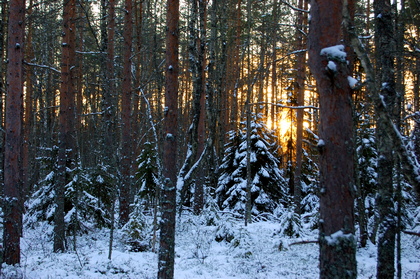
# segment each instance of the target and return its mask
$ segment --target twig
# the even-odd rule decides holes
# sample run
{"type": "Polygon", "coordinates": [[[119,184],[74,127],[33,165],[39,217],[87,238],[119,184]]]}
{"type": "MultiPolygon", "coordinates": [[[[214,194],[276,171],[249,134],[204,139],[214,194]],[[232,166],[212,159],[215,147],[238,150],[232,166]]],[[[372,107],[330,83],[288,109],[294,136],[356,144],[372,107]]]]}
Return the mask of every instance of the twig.
{"type": "Polygon", "coordinates": [[[306,241],[302,241],[296,242],[289,244],[289,246],[296,245],[304,244],[308,244],[313,243],[318,244],[318,240],[308,240],[306,241]]]}

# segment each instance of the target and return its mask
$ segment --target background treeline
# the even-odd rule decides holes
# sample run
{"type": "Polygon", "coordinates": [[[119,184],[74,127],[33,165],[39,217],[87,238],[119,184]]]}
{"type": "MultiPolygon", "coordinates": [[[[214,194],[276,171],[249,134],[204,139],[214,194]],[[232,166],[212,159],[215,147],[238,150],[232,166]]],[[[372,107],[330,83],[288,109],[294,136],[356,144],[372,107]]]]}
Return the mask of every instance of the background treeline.
{"type": "MultiPolygon", "coordinates": [[[[163,121],[165,114],[165,64],[166,2],[153,0],[45,1],[27,0],[25,18],[23,119],[21,165],[22,173],[21,202],[26,224],[34,226],[39,221],[48,221],[62,227],[55,230],[55,251],[69,248],[68,236],[87,231],[92,227],[137,226],[132,221],[143,214],[153,214],[158,221],[164,138],[163,121]],[[63,77],[66,64],[69,70],[67,84],[63,77]],[[57,211],[62,211],[61,223],[56,219],[57,211]],[[65,118],[61,112],[70,109],[65,118]]],[[[318,142],[319,104],[314,80],[307,67],[308,2],[303,0],[235,1],[188,0],[180,3],[180,23],[177,158],[179,207],[199,214],[204,210],[228,210],[242,218],[281,218],[284,234],[297,235],[304,221],[316,225],[318,202],[318,142]]],[[[420,67],[420,3],[416,0],[406,0],[393,4],[395,75],[397,96],[394,113],[394,121],[402,133],[406,146],[415,153],[419,153],[420,67]]],[[[361,246],[365,245],[369,237],[374,243],[380,221],[375,200],[378,189],[376,125],[374,106],[364,85],[365,71],[356,56],[348,55],[355,70],[353,78],[357,80],[352,97],[354,121],[356,214],[361,246]]],[[[375,51],[374,3],[368,0],[356,2],[355,21],[356,32],[374,63],[382,56],[375,51]]],[[[395,198],[403,223],[410,228],[419,224],[414,192],[401,175],[399,164],[394,165],[395,198]]],[[[0,121],[4,130],[7,84],[6,79],[9,0],[1,2],[0,43],[1,54],[0,75],[0,121]]]]}

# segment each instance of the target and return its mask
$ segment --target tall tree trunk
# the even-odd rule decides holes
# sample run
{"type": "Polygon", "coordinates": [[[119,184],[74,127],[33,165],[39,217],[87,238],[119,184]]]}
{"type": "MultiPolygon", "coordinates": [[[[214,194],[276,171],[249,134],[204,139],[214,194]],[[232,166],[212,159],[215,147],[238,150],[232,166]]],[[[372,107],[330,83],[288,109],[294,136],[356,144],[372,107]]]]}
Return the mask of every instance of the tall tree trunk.
{"type": "Polygon", "coordinates": [[[356,240],[354,232],[353,163],[353,140],[352,125],[351,90],[348,80],[349,73],[344,46],[340,46],[343,36],[341,25],[343,18],[342,14],[344,6],[344,1],[312,0],[311,5],[311,17],[309,39],[309,66],[316,79],[320,105],[320,139],[318,145],[320,156],[320,234],[319,238],[320,246],[320,278],[356,278],[357,274],[356,261],[356,240]]]}
{"type": "Polygon", "coordinates": [[[54,252],[62,252],[66,250],[65,239],[64,205],[65,187],[71,180],[71,173],[68,172],[75,168],[74,150],[75,146],[75,129],[74,125],[75,121],[75,95],[74,78],[75,52],[75,30],[76,0],[64,0],[63,21],[63,27],[61,77],[60,107],[59,118],[59,142],[58,165],[58,178],[55,185],[55,201],[56,205],[54,221],[54,252]]]}
{"type": "Polygon", "coordinates": [[[217,177],[218,159],[217,152],[219,144],[223,141],[218,136],[218,126],[220,121],[219,104],[222,83],[221,83],[223,72],[216,71],[225,67],[218,62],[221,56],[221,49],[218,42],[223,40],[218,38],[218,29],[220,21],[218,17],[221,5],[220,0],[214,0],[209,10],[210,12],[210,36],[208,45],[209,61],[207,66],[208,70],[208,77],[206,89],[207,95],[207,116],[208,134],[207,147],[210,155],[207,157],[208,175],[208,182],[207,187],[212,191],[216,189],[217,185],[217,177]]]}
{"type": "MultiPolygon", "coordinates": [[[[7,48],[6,44],[6,40],[8,24],[8,1],[1,1],[0,7],[1,11],[0,18],[0,61],[5,61],[5,57],[6,53],[5,48],[7,48]]],[[[0,128],[5,129],[4,124],[4,109],[5,105],[4,103],[7,81],[6,83],[7,75],[6,73],[7,69],[7,65],[4,63],[0,63],[0,124],[0,128]]],[[[4,156],[0,156],[0,181],[3,181],[4,169],[4,156]]],[[[4,134],[0,136],[0,152],[4,154],[4,139],[5,135],[4,134]]],[[[3,192],[3,187],[1,187],[0,191],[3,192]]]]}
{"type": "MultiPolygon", "coordinates": [[[[276,25],[272,30],[272,57],[271,80],[271,100],[269,100],[271,103],[271,107],[270,114],[272,126],[269,128],[274,130],[276,128],[277,114],[278,107],[275,105],[277,101],[277,95],[278,89],[277,82],[278,84],[277,77],[277,49],[278,33],[278,29],[276,25]]],[[[277,0],[273,0],[273,18],[274,22],[278,22],[278,14],[279,6],[277,0]]]]}
{"type": "MultiPolygon", "coordinates": [[[[104,112],[103,121],[103,148],[104,156],[103,160],[104,164],[107,168],[111,181],[116,181],[116,165],[117,161],[115,152],[116,148],[116,137],[117,133],[116,116],[116,95],[114,58],[115,54],[115,0],[109,0],[107,8],[107,37],[106,44],[102,47],[106,49],[106,56],[104,66],[106,66],[105,74],[105,82],[103,92],[103,96],[102,111],[104,112]]],[[[111,185],[111,195],[112,203],[111,208],[109,208],[111,216],[111,225],[109,242],[108,257],[111,261],[112,255],[112,250],[114,237],[115,221],[115,200],[117,196],[117,189],[111,185]]]]}
{"type": "Polygon", "coordinates": [[[180,172],[180,176],[184,181],[183,188],[181,194],[181,203],[184,202],[191,180],[191,174],[188,179],[187,174],[194,170],[195,178],[194,203],[194,213],[199,214],[203,208],[204,188],[204,171],[202,165],[204,161],[200,159],[203,152],[204,152],[205,138],[206,94],[206,73],[205,75],[206,35],[207,0],[191,0],[191,13],[189,27],[190,37],[189,48],[190,66],[193,84],[192,122],[189,129],[189,139],[187,156],[180,172]],[[192,167],[197,162],[200,166],[195,165],[193,170],[192,167]]]}
{"type": "Polygon", "coordinates": [[[116,148],[117,127],[116,122],[116,95],[114,58],[115,54],[115,0],[109,0],[107,7],[108,8],[107,19],[107,39],[104,48],[106,51],[106,57],[104,63],[106,69],[104,74],[105,82],[103,90],[102,111],[104,112],[103,119],[103,138],[104,165],[106,165],[111,176],[115,179],[116,173],[116,163],[117,161],[115,152],[116,148]]]}
{"type": "MultiPolygon", "coordinates": [[[[304,106],[305,94],[306,60],[306,51],[302,51],[305,49],[306,39],[304,35],[306,29],[305,27],[307,23],[306,16],[303,11],[299,11],[295,36],[296,40],[297,51],[299,51],[296,55],[296,65],[297,73],[295,85],[297,106],[304,106]]],[[[294,177],[294,194],[295,212],[299,214],[301,213],[302,189],[301,181],[302,179],[303,144],[303,133],[304,109],[297,109],[296,114],[296,161],[294,177]]],[[[307,9],[307,0],[299,0],[298,7],[301,10],[307,9]],[[305,1],[305,7],[303,6],[305,1]]]]}
{"type": "MultiPolygon", "coordinates": [[[[404,102],[405,95],[404,74],[405,70],[404,65],[404,42],[405,24],[404,17],[406,16],[405,9],[405,1],[401,1],[401,7],[399,12],[397,5],[393,5],[394,10],[396,17],[395,22],[396,44],[396,61],[395,59],[396,67],[396,97],[397,101],[396,108],[396,126],[401,132],[402,124],[401,119],[405,119],[404,102]]],[[[401,253],[402,249],[401,236],[401,232],[403,228],[403,201],[404,203],[402,188],[401,162],[399,158],[394,154],[396,161],[396,183],[395,196],[394,194],[396,205],[396,278],[401,279],[402,277],[402,270],[401,253]]]]}
{"type": "MultiPolygon", "coordinates": [[[[31,164],[32,160],[31,155],[30,143],[31,139],[33,123],[33,77],[31,69],[29,65],[26,66],[25,105],[24,112],[23,145],[22,154],[23,186],[23,197],[22,201],[23,203],[30,190],[31,164]]],[[[25,44],[26,50],[26,58],[29,62],[33,59],[34,55],[32,43],[32,37],[33,33],[32,20],[31,18],[33,9],[32,8],[33,2],[34,1],[30,0],[28,10],[27,12],[29,21],[27,24],[28,28],[27,36],[25,44]]]]}
{"type": "Polygon", "coordinates": [[[242,10],[241,8],[242,0],[238,0],[234,1],[228,1],[232,18],[228,19],[230,37],[228,37],[227,61],[226,66],[227,66],[226,75],[227,82],[226,86],[227,98],[227,105],[226,109],[229,111],[226,121],[223,126],[228,128],[230,130],[236,130],[238,127],[238,111],[239,95],[238,88],[239,86],[241,69],[240,68],[240,62],[241,58],[240,53],[240,49],[242,29],[242,10]]]}
{"type": "MultiPolygon", "coordinates": [[[[206,79],[206,46],[207,36],[206,32],[207,26],[207,0],[198,0],[199,24],[199,39],[197,42],[198,58],[197,65],[198,71],[197,90],[199,90],[199,110],[197,128],[197,150],[196,161],[200,160],[200,155],[204,152],[206,136],[206,118],[206,79]]],[[[204,166],[201,162],[201,167],[197,168],[194,196],[194,214],[200,214],[204,206],[204,191],[205,175],[204,166]]],[[[203,163],[206,160],[202,160],[203,163]]]]}
{"type": "MultiPolygon", "coordinates": [[[[377,203],[379,214],[378,243],[377,274],[377,278],[393,278],[395,271],[395,257],[396,215],[394,208],[393,169],[394,165],[393,150],[393,143],[386,133],[385,120],[379,117],[376,126],[378,154],[378,188],[377,203]]],[[[392,8],[390,0],[374,0],[375,20],[375,38],[376,62],[377,88],[380,88],[380,93],[386,106],[390,109],[391,117],[395,119],[395,106],[396,98],[394,72],[394,61],[395,57],[394,50],[394,21],[392,8]]]]}
{"type": "Polygon", "coordinates": [[[8,43],[7,47],[8,53],[7,80],[6,113],[5,116],[5,139],[4,162],[4,201],[3,208],[4,216],[3,247],[4,247],[3,262],[12,265],[20,263],[20,239],[22,227],[22,223],[23,203],[21,202],[22,196],[22,167],[21,163],[22,149],[23,93],[23,81],[24,38],[25,0],[11,0],[9,8],[8,43]]]}
{"type": "Polygon", "coordinates": [[[132,162],[132,145],[131,122],[132,86],[131,84],[132,80],[132,74],[131,69],[132,63],[131,59],[132,53],[132,32],[133,28],[132,23],[132,0],[125,0],[125,7],[124,11],[125,15],[125,23],[123,36],[124,38],[124,57],[122,89],[121,117],[122,125],[121,152],[122,159],[121,160],[121,177],[120,200],[120,224],[123,225],[127,223],[129,219],[130,207],[131,170],[132,162]]]}
{"type": "Polygon", "coordinates": [[[165,70],[166,74],[165,91],[165,116],[164,120],[165,130],[164,153],[163,168],[164,182],[161,193],[161,210],[162,208],[160,235],[160,247],[158,259],[158,279],[174,279],[175,242],[176,198],[177,168],[176,170],[177,148],[178,110],[178,92],[179,56],[178,50],[179,44],[179,0],[167,0],[166,37],[166,59],[165,70]]]}

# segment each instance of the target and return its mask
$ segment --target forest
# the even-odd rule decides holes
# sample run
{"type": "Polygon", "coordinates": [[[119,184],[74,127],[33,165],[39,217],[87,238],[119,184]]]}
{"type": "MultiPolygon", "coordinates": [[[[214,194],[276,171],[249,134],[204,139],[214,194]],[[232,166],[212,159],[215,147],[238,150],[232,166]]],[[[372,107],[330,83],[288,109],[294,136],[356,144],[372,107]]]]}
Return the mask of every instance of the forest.
{"type": "Polygon", "coordinates": [[[420,28],[420,4],[418,0],[127,0],[0,0],[0,99],[1,151],[0,162],[2,237],[0,278],[49,278],[47,258],[64,265],[73,256],[79,272],[54,270],[53,278],[312,278],[418,278],[420,274],[420,28]],[[230,275],[207,272],[210,254],[225,249],[233,257],[223,261],[249,265],[256,270],[230,270],[230,275]],[[287,272],[266,259],[285,261],[295,247],[301,247],[287,272]],[[205,269],[192,274],[179,270],[190,258],[205,269]],[[138,264],[146,269],[130,273],[131,263],[120,261],[133,254],[138,264]],[[94,246],[102,252],[93,258],[81,250],[94,246]],[[275,241],[276,249],[254,243],[260,237],[265,242],[275,241]],[[366,267],[365,255],[373,255],[374,265],[366,267]],[[311,272],[303,265],[305,255],[311,258],[311,272]],[[103,263],[92,264],[103,253],[103,263]]]}

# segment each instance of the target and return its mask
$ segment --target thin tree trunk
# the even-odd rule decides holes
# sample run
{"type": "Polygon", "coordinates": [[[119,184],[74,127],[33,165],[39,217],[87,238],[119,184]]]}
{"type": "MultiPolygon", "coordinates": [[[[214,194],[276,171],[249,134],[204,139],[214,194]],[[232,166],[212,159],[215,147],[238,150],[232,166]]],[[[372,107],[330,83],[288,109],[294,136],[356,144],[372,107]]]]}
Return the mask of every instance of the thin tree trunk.
{"type": "Polygon", "coordinates": [[[220,6],[220,1],[217,0],[212,3],[210,10],[210,35],[208,47],[209,51],[209,62],[207,66],[208,70],[208,79],[206,87],[207,97],[206,107],[207,115],[208,134],[207,147],[209,151],[207,159],[208,173],[208,182],[207,187],[212,191],[216,189],[217,185],[217,174],[218,160],[217,152],[219,143],[222,141],[217,135],[218,124],[220,122],[219,103],[221,87],[221,77],[223,73],[218,73],[217,70],[220,65],[217,61],[220,50],[218,43],[218,25],[220,21],[218,18],[218,14],[220,6]]]}
{"type": "Polygon", "coordinates": [[[158,279],[170,279],[174,278],[175,242],[176,204],[176,195],[177,171],[176,167],[177,151],[178,107],[178,84],[179,62],[178,54],[179,40],[179,0],[167,0],[166,37],[166,69],[165,116],[164,120],[165,130],[164,153],[163,167],[164,183],[162,187],[161,197],[162,209],[160,235],[160,248],[158,258],[158,279]]]}
{"type": "Polygon", "coordinates": [[[344,5],[343,1],[311,0],[311,17],[309,39],[309,65],[313,74],[316,78],[320,105],[320,139],[318,145],[320,156],[320,233],[319,239],[320,245],[320,278],[357,278],[356,257],[356,239],[354,233],[353,161],[353,146],[351,92],[348,80],[349,73],[344,46],[340,46],[343,38],[342,25],[343,18],[342,14],[344,5]],[[330,51],[329,47],[336,51],[330,51]]]}
{"type": "Polygon", "coordinates": [[[64,203],[65,187],[71,179],[71,175],[68,170],[73,170],[75,166],[74,154],[75,141],[74,134],[75,112],[74,74],[73,66],[75,65],[75,26],[76,4],[76,0],[64,0],[63,21],[62,61],[61,74],[62,84],[61,82],[59,123],[59,137],[58,172],[58,178],[55,187],[55,201],[56,205],[54,221],[54,252],[62,252],[66,250],[65,240],[64,203]]]}
{"type": "MultiPolygon", "coordinates": [[[[33,77],[32,72],[29,65],[26,67],[25,104],[24,113],[23,144],[22,162],[23,176],[23,197],[22,201],[23,203],[30,190],[31,164],[31,153],[30,144],[32,132],[33,122],[33,77]]],[[[29,20],[28,25],[27,23],[28,29],[27,36],[25,44],[27,61],[31,61],[33,59],[34,55],[32,43],[32,33],[33,35],[32,19],[31,18],[33,9],[32,8],[33,2],[34,1],[30,0],[29,7],[27,12],[29,20]]]]}
{"type": "Polygon", "coordinates": [[[229,130],[236,130],[238,126],[238,106],[239,100],[238,91],[240,76],[241,69],[240,68],[240,46],[242,30],[242,23],[241,8],[242,0],[237,0],[236,3],[233,0],[234,5],[232,13],[233,18],[229,19],[232,23],[231,24],[232,39],[228,47],[227,68],[227,87],[226,89],[228,93],[227,98],[228,96],[227,102],[228,101],[227,109],[230,109],[230,113],[229,117],[225,123],[229,130]]]}
{"type": "MultiPolygon", "coordinates": [[[[405,118],[403,107],[404,109],[405,88],[404,83],[404,40],[405,24],[404,20],[405,12],[405,1],[401,1],[401,8],[399,13],[394,0],[393,6],[396,17],[395,25],[396,41],[396,84],[397,109],[396,116],[396,126],[401,131],[402,126],[401,119],[405,118]]],[[[401,254],[402,250],[401,235],[401,231],[403,228],[403,207],[402,178],[401,163],[399,158],[394,155],[396,164],[396,187],[395,191],[396,211],[396,278],[401,279],[402,277],[402,267],[401,254]]]]}
{"type": "Polygon", "coordinates": [[[130,205],[131,172],[132,160],[132,149],[131,117],[132,91],[131,78],[132,74],[131,69],[132,63],[131,59],[132,53],[132,32],[133,28],[132,23],[132,0],[125,0],[125,7],[124,11],[125,15],[125,21],[123,37],[124,37],[124,54],[123,59],[124,59],[122,88],[121,115],[122,128],[121,149],[121,153],[122,157],[121,162],[121,177],[120,200],[120,224],[123,225],[129,221],[130,205]]]}
{"type": "MultiPolygon", "coordinates": [[[[191,0],[191,17],[189,26],[190,36],[190,44],[189,48],[190,58],[190,65],[193,82],[193,95],[192,118],[192,122],[189,129],[189,140],[187,157],[183,166],[180,172],[183,180],[193,166],[194,162],[197,162],[202,166],[202,161],[198,162],[204,151],[205,140],[206,92],[205,56],[206,54],[206,36],[207,0],[191,0]]],[[[195,214],[199,214],[203,208],[204,198],[204,172],[203,167],[198,167],[195,172],[195,177],[194,204],[193,208],[195,214]]],[[[190,183],[188,178],[184,183],[181,195],[181,202],[184,202],[185,196],[190,183]]]]}
{"type": "MultiPolygon", "coordinates": [[[[116,92],[115,79],[114,57],[115,49],[115,5],[116,0],[109,0],[107,14],[107,38],[105,48],[106,46],[106,57],[104,65],[106,66],[105,77],[105,87],[103,91],[103,105],[102,110],[104,111],[103,124],[103,130],[104,142],[103,140],[104,163],[112,180],[110,181],[116,181],[116,164],[117,160],[115,155],[116,145],[116,101],[115,90],[116,92]]],[[[110,213],[111,223],[108,252],[108,259],[111,260],[113,247],[115,224],[115,200],[117,196],[117,189],[111,184],[111,204],[110,213]]]]}
{"type": "MultiPolygon", "coordinates": [[[[207,27],[207,0],[198,0],[199,24],[200,38],[198,42],[199,58],[198,63],[199,63],[198,72],[200,77],[198,81],[200,84],[201,95],[200,96],[200,109],[197,133],[198,137],[198,145],[196,161],[198,160],[205,149],[206,133],[206,85],[207,81],[206,74],[206,49],[207,35],[206,31],[207,27]]],[[[194,214],[200,214],[204,207],[204,194],[205,172],[203,163],[197,170],[196,177],[196,181],[194,195],[194,214]]]]}
{"type": "Polygon", "coordinates": [[[11,0],[9,8],[8,43],[7,47],[8,53],[7,80],[6,112],[5,117],[5,139],[4,162],[4,200],[3,209],[4,217],[3,245],[4,249],[3,256],[3,262],[12,265],[20,263],[20,238],[22,230],[22,216],[23,212],[22,193],[22,167],[21,163],[22,149],[23,93],[23,81],[24,38],[25,0],[11,0]]]}
{"type": "MultiPolygon", "coordinates": [[[[298,14],[298,18],[296,30],[296,43],[298,52],[296,55],[296,65],[297,73],[295,85],[296,91],[297,106],[304,106],[305,94],[306,56],[306,51],[302,52],[306,43],[306,39],[304,36],[306,23],[306,17],[304,13],[300,11],[298,14]]],[[[304,109],[297,109],[296,114],[296,161],[294,177],[294,194],[295,212],[299,214],[301,213],[302,189],[301,181],[302,179],[303,144],[303,133],[304,109]]],[[[304,0],[299,0],[298,7],[300,10],[307,9],[307,1],[305,0],[305,8],[304,5],[304,0]]]]}

